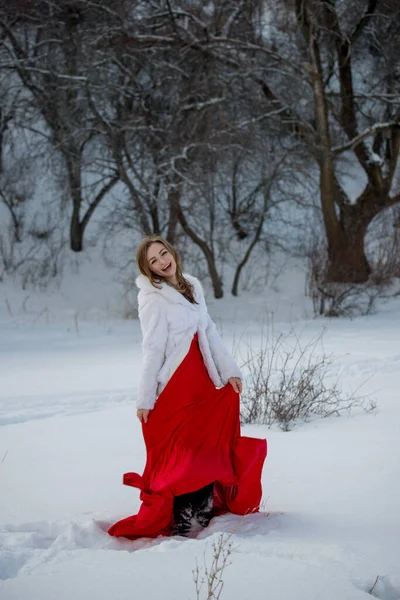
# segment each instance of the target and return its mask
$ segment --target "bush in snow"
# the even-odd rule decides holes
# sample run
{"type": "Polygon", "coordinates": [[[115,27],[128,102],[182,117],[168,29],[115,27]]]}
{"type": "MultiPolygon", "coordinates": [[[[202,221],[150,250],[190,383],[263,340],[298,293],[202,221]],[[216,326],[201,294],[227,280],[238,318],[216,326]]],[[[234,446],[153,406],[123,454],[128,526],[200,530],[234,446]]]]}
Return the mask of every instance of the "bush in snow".
{"type": "Polygon", "coordinates": [[[332,379],[331,369],[334,359],[318,349],[322,344],[322,334],[303,347],[293,330],[286,335],[281,335],[271,342],[267,340],[257,352],[249,347],[246,365],[248,373],[245,378],[242,396],[241,417],[243,423],[256,423],[270,426],[276,423],[283,431],[288,431],[294,427],[298,421],[308,421],[313,418],[338,415],[353,408],[361,407],[369,411],[375,407],[373,403],[367,402],[365,398],[343,392],[337,380],[332,379]]]}

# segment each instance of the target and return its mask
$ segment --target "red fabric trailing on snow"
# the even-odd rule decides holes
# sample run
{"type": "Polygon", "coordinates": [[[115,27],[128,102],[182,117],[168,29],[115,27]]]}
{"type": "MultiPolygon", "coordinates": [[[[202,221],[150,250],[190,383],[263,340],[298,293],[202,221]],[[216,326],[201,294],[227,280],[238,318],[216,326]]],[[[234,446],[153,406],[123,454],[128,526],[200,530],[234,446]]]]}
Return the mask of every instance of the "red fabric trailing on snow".
{"type": "Polygon", "coordinates": [[[194,491],[214,482],[214,514],[229,512],[242,515],[258,511],[262,493],[261,484],[261,474],[267,451],[266,440],[240,436],[240,407],[239,396],[229,384],[217,390],[209,377],[195,335],[188,353],[167,384],[149,415],[148,423],[143,425],[143,432],[147,453],[146,465],[142,477],[136,473],[125,473],[123,483],[140,489],[142,504],[137,514],[118,521],[109,530],[110,535],[133,539],[169,534],[172,521],[173,500],[175,496],[194,491]]]}

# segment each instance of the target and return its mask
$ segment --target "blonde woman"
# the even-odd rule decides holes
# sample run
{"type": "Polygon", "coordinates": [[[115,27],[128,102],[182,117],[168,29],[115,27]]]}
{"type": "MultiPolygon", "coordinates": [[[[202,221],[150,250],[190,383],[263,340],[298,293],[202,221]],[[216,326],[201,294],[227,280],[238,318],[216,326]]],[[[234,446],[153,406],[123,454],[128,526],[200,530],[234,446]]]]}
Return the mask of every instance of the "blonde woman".
{"type": "Polygon", "coordinates": [[[141,422],[147,453],[147,459],[144,474],[126,473],[123,483],[140,488],[142,504],[138,514],[121,520],[109,529],[110,535],[133,538],[175,534],[188,536],[207,526],[212,516],[228,512],[244,514],[258,510],[261,497],[261,473],[266,454],[266,441],[240,436],[239,409],[239,395],[242,390],[242,376],[239,368],[228,351],[208,313],[201,284],[196,278],[182,273],[179,257],[174,247],[159,235],[144,238],[138,248],[136,258],[141,275],[137,278],[139,315],[143,336],[143,370],[137,398],[137,416],[141,422]]]}

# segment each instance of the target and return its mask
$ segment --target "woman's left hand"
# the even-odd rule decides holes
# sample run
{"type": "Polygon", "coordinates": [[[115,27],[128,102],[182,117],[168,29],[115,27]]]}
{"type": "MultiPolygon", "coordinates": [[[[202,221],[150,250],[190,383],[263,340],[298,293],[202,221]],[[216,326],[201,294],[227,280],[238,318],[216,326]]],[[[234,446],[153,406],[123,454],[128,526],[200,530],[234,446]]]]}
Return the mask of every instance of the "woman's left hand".
{"type": "Polygon", "coordinates": [[[235,392],[239,393],[239,395],[242,391],[242,382],[240,378],[235,377],[231,377],[228,381],[232,386],[235,392]]]}

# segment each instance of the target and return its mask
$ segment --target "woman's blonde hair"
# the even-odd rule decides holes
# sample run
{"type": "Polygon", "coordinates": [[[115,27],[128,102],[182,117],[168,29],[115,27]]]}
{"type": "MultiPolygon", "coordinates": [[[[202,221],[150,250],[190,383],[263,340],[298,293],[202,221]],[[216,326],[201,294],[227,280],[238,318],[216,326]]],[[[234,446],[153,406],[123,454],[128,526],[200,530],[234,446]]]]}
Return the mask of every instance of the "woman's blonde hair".
{"type": "Polygon", "coordinates": [[[153,286],[157,288],[159,284],[166,280],[162,277],[155,274],[151,271],[147,256],[147,252],[150,246],[155,243],[161,243],[165,247],[167,251],[171,253],[176,263],[176,275],[177,283],[172,286],[183,295],[186,299],[193,304],[197,304],[194,295],[194,289],[191,283],[186,280],[183,275],[179,256],[175,248],[164,238],[156,234],[154,235],[146,236],[139,245],[136,254],[136,260],[140,273],[147,277],[153,286]]]}

